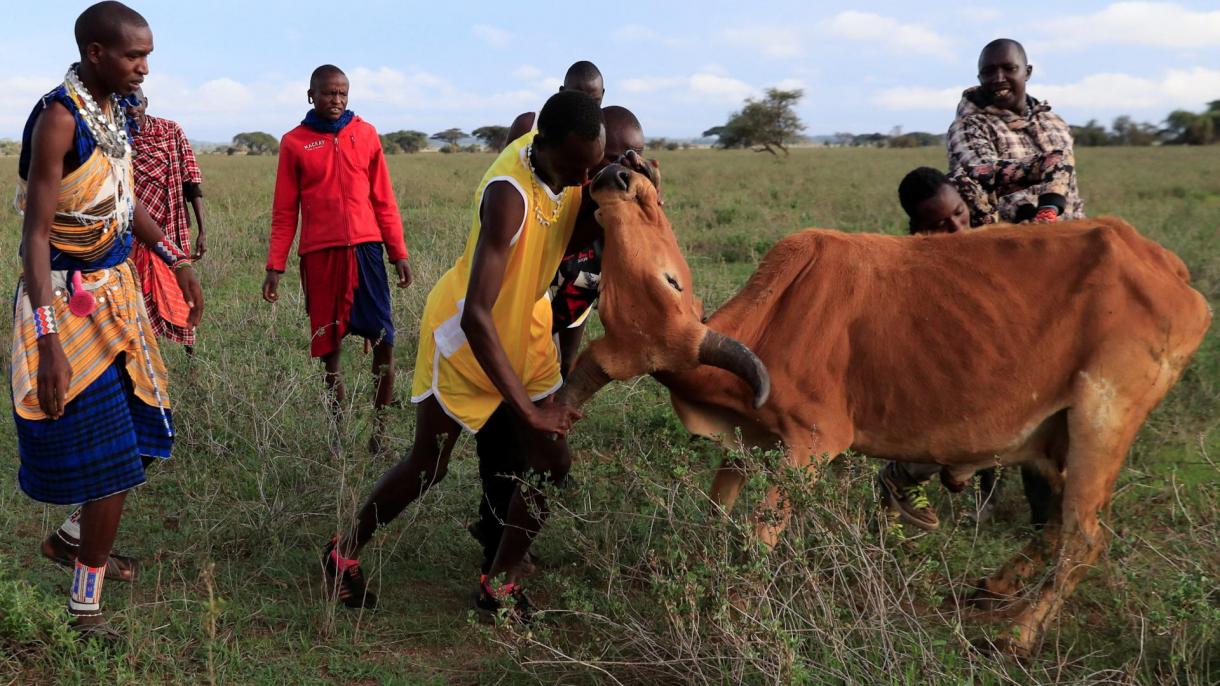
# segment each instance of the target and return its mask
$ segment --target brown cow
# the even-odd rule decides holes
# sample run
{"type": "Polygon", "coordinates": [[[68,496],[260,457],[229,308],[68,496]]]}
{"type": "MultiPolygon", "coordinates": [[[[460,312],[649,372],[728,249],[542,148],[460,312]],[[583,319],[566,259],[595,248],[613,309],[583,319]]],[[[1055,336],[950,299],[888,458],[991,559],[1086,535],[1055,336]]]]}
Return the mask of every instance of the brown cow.
{"type": "MultiPolygon", "coordinates": [[[[1119,470],[1142,423],[1182,373],[1211,323],[1210,306],[1192,287],[1183,261],[1116,218],[1103,218],[1035,228],[1006,226],[953,236],[904,237],[809,230],[784,238],[768,253],[743,289],[705,322],[691,291],[690,273],[652,186],[644,177],[613,166],[597,176],[592,191],[606,235],[600,313],[607,333],[581,355],[560,400],[578,407],[608,381],[652,373],[667,387],[680,420],[692,433],[716,438],[731,448],[783,446],[790,464],[815,476],[818,467],[850,447],[872,457],[943,464],[947,482],[961,484],[977,469],[998,463],[1032,465],[1045,475],[1058,496],[1058,510],[1041,535],[981,585],[976,601],[1016,597],[1022,584],[1056,555],[1054,572],[1027,604],[1018,603],[1014,630],[1003,648],[1030,654],[1069,593],[1106,545],[1097,515],[1110,501],[1119,470]]],[[[767,494],[754,528],[761,541],[772,546],[786,524],[788,507],[775,487],[767,494]]],[[[716,475],[711,496],[728,513],[746,476],[728,459],[716,475]]]]}

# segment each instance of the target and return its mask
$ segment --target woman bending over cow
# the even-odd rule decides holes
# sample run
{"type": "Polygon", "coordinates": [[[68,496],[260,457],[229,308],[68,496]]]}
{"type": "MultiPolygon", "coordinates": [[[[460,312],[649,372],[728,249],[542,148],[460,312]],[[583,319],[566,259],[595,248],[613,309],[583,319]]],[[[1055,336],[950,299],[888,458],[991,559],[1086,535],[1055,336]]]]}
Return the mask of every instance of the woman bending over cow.
{"type": "MultiPolygon", "coordinates": [[[[913,235],[955,233],[996,223],[999,218],[993,204],[987,200],[997,192],[1038,182],[1058,168],[1063,155],[1058,151],[1037,155],[1025,163],[1006,162],[991,166],[991,170],[961,169],[948,176],[934,168],[920,167],[908,173],[899,185],[899,200],[909,219],[909,232],[913,235]]],[[[903,521],[924,530],[937,530],[939,519],[926,494],[925,483],[942,470],[938,464],[888,462],[878,473],[878,484],[887,507],[903,521]]],[[[1050,515],[1051,492],[1045,481],[1035,473],[1022,468],[1022,477],[1025,493],[1031,512],[1031,525],[1041,529],[1050,515]]],[[[996,470],[992,468],[979,471],[979,486],[976,492],[976,513],[980,521],[989,515],[994,506],[999,483],[996,470]]]]}

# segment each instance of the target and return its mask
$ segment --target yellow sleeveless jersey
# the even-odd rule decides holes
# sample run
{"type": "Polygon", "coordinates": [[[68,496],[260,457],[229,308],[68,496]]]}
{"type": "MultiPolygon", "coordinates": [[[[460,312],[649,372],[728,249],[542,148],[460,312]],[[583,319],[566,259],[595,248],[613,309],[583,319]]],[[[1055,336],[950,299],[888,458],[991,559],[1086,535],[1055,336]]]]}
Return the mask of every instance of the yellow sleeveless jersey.
{"type": "Polygon", "coordinates": [[[512,240],[502,285],[492,310],[493,323],[512,367],[533,401],[554,393],[561,385],[558,355],[551,333],[552,318],[548,292],[572,233],[580,207],[580,187],[567,187],[557,196],[531,171],[525,152],[537,133],[532,131],[510,144],[487,170],[474,195],[471,229],[462,257],[441,278],[429,294],[422,319],[411,400],[418,403],[434,395],[446,413],[469,431],[478,432],[503,399],[476,360],[460,324],[481,224],[479,212],[485,190],[492,182],[508,182],[521,193],[525,206],[524,220],[512,240]]]}

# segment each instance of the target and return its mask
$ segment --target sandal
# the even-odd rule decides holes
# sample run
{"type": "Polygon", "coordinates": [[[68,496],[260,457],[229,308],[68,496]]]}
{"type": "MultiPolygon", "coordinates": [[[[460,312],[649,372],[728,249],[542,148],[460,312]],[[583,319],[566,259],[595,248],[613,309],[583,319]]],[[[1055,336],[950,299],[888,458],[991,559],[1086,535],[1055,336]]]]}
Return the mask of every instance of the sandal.
{"type": "Polygon", "coordinates": [[[95,622],[85,622],[75,621],[68,626],[76,633],[77,639],[84,644],[94,637],[104,644],[117,644],[124,641],[125,637],[106,621],[102,619],[95,622]]]}
{"type": "Polygon", "coordinates": [[[475,599],[475,603],[481,622],[494,623],[503,610],[505,616],[510,622],[524,626],[532,623],[535,618],[537,610],[520,585],[512,583],[493,588],[485,574],[480,579],[480,587],[475,599]]]}
{"type": "MultiPolygon", "coordinates": [[[[57,529],[49,535],[41,544],[40,551],[45,558],[69,569],[74,569],[79,543],[73,543],[62,536],[57,529]]],[[[124,582],[134,582],[138,575],[139,563],[137,559],[119,554],[112,553],[107,561],[105,579],[124,582]]]]}
{"type": "Polygon", "coordinates": [[[369,591],[358,561],[339,557],[336,550],[339,538],[336,534],[324,550],[322,561],[324,572],[324,589],[327,594],[347,607],[374,609],[377,603],[377,596],[369,591]]]}

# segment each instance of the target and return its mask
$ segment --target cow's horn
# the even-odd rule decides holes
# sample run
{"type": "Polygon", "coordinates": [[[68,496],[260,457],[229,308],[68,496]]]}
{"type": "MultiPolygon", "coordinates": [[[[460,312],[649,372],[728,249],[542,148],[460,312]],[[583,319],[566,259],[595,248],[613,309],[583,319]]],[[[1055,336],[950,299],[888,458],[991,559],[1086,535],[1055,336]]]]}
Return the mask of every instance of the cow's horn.
{"type": "Polygon", "coordinates": [[[700,363],[721,368],[734,373],[749,384],[754,394],[754,406],[757,410],[766,402],[770,392],[770,381],[768,372],[765,366],[757,356],[739,341],[708,329],[700,345],[699,352],[700,363]]]}

